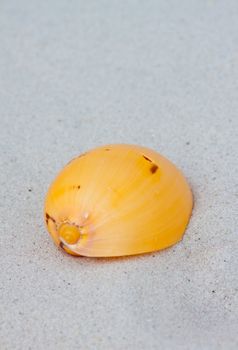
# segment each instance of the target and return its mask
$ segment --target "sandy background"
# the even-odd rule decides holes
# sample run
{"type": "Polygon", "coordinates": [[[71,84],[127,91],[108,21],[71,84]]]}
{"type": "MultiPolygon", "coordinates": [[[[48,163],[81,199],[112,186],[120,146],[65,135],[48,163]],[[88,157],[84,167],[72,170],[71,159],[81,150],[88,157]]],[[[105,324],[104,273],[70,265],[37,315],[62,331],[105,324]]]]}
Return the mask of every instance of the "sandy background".
{"type": "Polygon", "coordinates": [[[110,349],[213,350],[238,348],[238,274],[238,231],[237,226],[238,166],[237,162],[238,134],[238,0],[223,1],[207,0],[156,0],[34,1],[5,1],[0,2],[0,267],[0,350],[83,349],[110,349]],[[172,248],[161,252],[132,258],[114,259],[102,259],[74,258],[66,255],[54,246],[44,227],[43,216],[43,200],[49,184],[62,166],[79,153],[98,145],[115,142],[136,143],[151,147],[167,156],[184,171],[193,189],[195,200],[193,216],[183,241],[172,248]]]}

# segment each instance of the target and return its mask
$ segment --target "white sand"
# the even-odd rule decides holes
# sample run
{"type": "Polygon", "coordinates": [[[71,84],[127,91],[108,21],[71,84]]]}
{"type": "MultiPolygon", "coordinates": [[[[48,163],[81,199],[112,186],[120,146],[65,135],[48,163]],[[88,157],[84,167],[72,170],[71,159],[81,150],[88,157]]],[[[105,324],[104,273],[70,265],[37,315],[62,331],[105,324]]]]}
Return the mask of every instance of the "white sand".
{"type": "Polygon", "coordinates": [[[0,215],[1,219],[0,232],[0,350],[77,349],[201,350],[238,349],[238,300],[238,235],[237,222],[238,170],[237,162],[238,136],[238,0],[223,1],[207,0],[176,0],[120,1],[112,0],[66,1],[5,0],[0,3],[0,181],[1,188],[0,215]],[[137,257],[111,260],[82,258],[76,259],[66,255],[55,247],[45,229],[43,219],[43,206],[44,196],[50,182],[65,163],[78,154],[92,147],[113,142],[137,143],[154,148],[169,158],[183,170],[191,184],[195,195],[195,206],[192,219],[183,241],[167,251],[137,257]]]}

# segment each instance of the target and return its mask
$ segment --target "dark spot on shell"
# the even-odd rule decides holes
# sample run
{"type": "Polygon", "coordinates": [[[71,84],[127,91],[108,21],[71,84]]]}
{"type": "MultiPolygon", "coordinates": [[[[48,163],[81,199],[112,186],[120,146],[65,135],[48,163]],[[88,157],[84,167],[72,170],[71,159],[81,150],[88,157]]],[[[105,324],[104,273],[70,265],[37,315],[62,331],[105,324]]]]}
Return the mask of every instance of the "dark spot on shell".
{"type": "Polygon", "coordinates": [[[79,185],[75,185],[71,187],[73,188],[71,189],[78,189],[78,190],[82,187],[79,185]]]}
{"type": "Polygon", "coordinates": [[[32,192],[32,189],[30,188],[27,190],[30,192],[32,192]]]}
{"type": "Polygon", "coordinates": [[[73,162],[73,161],[86,155],[88,153],[86,152],[84,153],[83,153],[75,157],[69,161],[66,165],[68,165],[73,162]]]}
{"type": "Polygon", "coordinates": [[[105,151],[110,151],[110,149],[109,148],[105,148],[105,151]]]}
{"type": "Polygon", "coordinates": [[[64,244],[63,241],[62,243],[61,241],[59,245],[61,249],[62,247],[63,251],[65,246],[64,244]]]}
{"type": "Polygon", "coordinates": [[[56,220],[47,213],[46,213],[45,217],[46,219],[46,223],[48,226],[48,221],[51,220],[55,223],[56,223],[56,220]]]}
{"type": "Polygon", "coordinates": [[[67,166],[72,163],[76,158],[77,160],[77,157],[76,157],[72,159],[65,165],[67,166]]]}
{"type": "Polygon", "coordinates": [[[144,159],[145,159],[150,162],[152,162],[152,160],[147,157],[144,155],[143,154],[144,159]]]}
{"type": "Polygon", "coordinates": [[[85,152],[81,154],[77,157],[75,158],[79,158],[84,156],[88,153],[86,152],[85,152]]]}
{"type": "Polygon", "coordinates": [[[156,173],[157,169],[158,171],[158,166],[155,164],[153,164],[150,169],[150,171],[152,174],[156,173]]]}

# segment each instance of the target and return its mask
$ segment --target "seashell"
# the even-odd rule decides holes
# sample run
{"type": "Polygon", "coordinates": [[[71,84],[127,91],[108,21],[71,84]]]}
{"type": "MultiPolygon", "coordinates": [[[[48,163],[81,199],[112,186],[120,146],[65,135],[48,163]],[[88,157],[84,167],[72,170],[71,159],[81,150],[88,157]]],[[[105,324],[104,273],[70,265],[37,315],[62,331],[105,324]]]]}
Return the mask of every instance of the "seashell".
{"type": "Polygon", "coordinates": [[[186,180],[180,170],[162,155],[148,148],[133,145],[115,144],[96,148],[74,159],[63,168],[50,187],[46,197],[45,206],[45,219],[47,228],[55,243],[69,253],[73,255],[93,257],[107,257],[131,255],[155,251],[166,248],[181,240],[191,215],[193,203],[192,193],[186,180]]]}

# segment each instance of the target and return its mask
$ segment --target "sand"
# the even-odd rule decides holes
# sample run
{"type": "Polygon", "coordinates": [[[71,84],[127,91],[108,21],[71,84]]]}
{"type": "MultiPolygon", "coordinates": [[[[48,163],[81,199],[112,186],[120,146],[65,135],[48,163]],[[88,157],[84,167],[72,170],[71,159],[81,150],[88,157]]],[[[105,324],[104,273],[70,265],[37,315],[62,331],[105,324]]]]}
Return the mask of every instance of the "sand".
{"type": "Polygon", "coordinates": [[[113,0],[77,1],[58,0],[48,1],[1,1],[0,22],[0,207],[0,350],[120,349],[203,350],[238,349],[238,257],[237,228],[238,164],[237,160],[238,140],[238,4],[236,0],[227,1],[181,0],[117,1],[113,0]],[[68,256],[54,246],[44,226],[43,215],[44,197],[50,183],[58,172],[71,158],[95,146],[117,142],[141,144],[152,148],[165,155],[183,171],[192,187],[195,198],[193,215],[183,240],[175,246],[164,251],[136,257],[117,259],[75,258],[68,256]]]}

